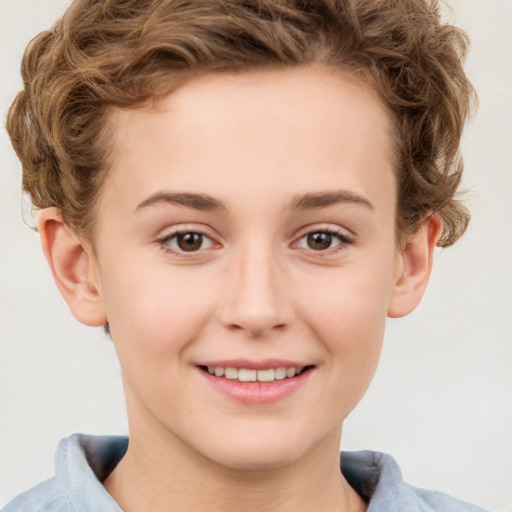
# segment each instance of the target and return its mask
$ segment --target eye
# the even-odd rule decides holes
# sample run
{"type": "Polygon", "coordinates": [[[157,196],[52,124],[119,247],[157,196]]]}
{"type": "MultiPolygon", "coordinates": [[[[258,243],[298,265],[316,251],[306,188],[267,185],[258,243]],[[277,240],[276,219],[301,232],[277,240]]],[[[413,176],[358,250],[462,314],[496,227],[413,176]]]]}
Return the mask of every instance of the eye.
{"type": "Polygon", "coordinates": [[[339,232],[331,230],[320,230],[305,234],[298,240],[297,245],[302,248],[309,249],[316,251],[325,251],[334,248],[343,244],[347,244],[352,242],[347,236],[339,232]]]}
{"type": "Polygon", "coordinates": [[[211,248],[213,244],[212,240],[204,233],[189,231],[191,232],[182,232],[173,234],[165,238],[162,242],[163,245],[168,246],[175,252],[195,252],[206,249],[211,248]]]}

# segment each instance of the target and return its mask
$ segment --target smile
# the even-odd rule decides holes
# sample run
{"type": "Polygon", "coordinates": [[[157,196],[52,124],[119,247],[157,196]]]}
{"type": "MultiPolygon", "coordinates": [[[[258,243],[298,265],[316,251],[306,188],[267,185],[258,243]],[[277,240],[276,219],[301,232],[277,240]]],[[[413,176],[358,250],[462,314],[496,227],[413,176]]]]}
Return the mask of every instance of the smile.
{"type": "Polygon", "coordinates": [[[261,405],[274,403],[294,394],[310,380],[317,367],[313,364],[307,365],[302,362],[279,359],[271,359],[256,361],[244,359],[229,360],[205,361],[195,366],[213,391],[245,405],[261,405]]]}
{"type": "Polygon", "coordinates": [[[264,369],[235,368],[235,367],[208,366],[201,369],[205,369],[211,375],[218,377],[223,377],[230,380],[236,380],[242,382],[273,382],[277,380],[285,380],[300,375],[307,367],[280,367],[264,369]]]}

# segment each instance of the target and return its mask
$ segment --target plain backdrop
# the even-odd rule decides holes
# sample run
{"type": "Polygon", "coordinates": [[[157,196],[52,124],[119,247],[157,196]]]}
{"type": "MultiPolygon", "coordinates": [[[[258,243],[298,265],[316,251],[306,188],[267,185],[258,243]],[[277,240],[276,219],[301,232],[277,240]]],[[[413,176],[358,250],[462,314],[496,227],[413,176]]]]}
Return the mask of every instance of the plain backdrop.
{"type": "MultiPolygon", "coordinates": [[[[512,0],[453,0],[451,18],[471,35],[472,49],[466,66],[480,94],[480,108],[462,140],[466,166],[465,187],[469,189],[468,204],[473,214],[473,221],[465,237],[453,248],[438,252],[431,282],[421,307],[406,319],[389,321],[381,363],[369,392],[345,424],[342,449],[371,449],[389,452],[398,460],[406,480],[417,486],[439,489],[498,512],[512,512],[512,52],[512,0]]],[[[22,223],[22,208],[27,212],[20,191],[20,168],[2,127],[0,141],[0,507],[18,493],[53,474],[53,452],[59,439],[74,432],[103,433],[126,433],[126,422],[119,370],[112,346],[102,331],[81,326],[71,317],[51,278],[39,246],[39,236],[22,223]]],[[[62,13],[69,0],[0,0],[0,115],[4,125],[7,108],[21,84],[18,71],[23,50],[30,39],[62,13]]]]}

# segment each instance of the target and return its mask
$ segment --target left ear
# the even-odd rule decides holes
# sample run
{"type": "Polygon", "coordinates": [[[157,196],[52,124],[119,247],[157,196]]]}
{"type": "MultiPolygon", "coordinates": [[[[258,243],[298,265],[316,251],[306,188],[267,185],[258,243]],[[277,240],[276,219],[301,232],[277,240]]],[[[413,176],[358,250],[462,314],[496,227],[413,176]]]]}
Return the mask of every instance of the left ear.
{"type": "Polygon", "coordinates": [[[429,280],[433,262],[433,253],[441,233],[442,222],[438,214],[434,214],[425,221],[415,233],[408,238],[406,246],[399,255],[399,275],[394,286],[388,308],[388,316],[396,318],[405,316],[413,311],[419,304],[422,298],[429,280]]]}

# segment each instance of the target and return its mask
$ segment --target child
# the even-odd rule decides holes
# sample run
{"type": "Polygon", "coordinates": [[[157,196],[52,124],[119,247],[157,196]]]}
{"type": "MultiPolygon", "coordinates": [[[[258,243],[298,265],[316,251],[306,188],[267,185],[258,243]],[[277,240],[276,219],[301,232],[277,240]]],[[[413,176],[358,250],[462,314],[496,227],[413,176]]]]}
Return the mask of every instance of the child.
{"type": "Polygon", "coordinates": [[[77,0],[53,29],[32,41],[24,60],[24,88],[9,111],[8,130],[24,168],[23,183],[39,213],[38,225],[45,254],[56,282],[76,319],[89,326],[106,326],[121,363],[131,439],[75,435],[59,444],[55,477],[15,499],[4,511],[118,511],[216,510],[471,511],[483,510],[442,494],[416,489],[405,484],[392,457],[372,452],[338,453],[343,422],[367,389],[378,362],[386,317],[404,317],[418,305],[428,281],[435,246],[451,246],[464,231],[470,215],[454,197],[462,174],[457,148],[474,92],[460,65],[467,45],[463,32],[440,23],[435,6],[423,1],[235,1],[185,2],[158,0],[77,0]]]}

